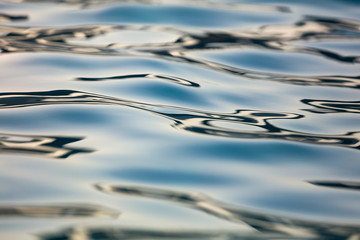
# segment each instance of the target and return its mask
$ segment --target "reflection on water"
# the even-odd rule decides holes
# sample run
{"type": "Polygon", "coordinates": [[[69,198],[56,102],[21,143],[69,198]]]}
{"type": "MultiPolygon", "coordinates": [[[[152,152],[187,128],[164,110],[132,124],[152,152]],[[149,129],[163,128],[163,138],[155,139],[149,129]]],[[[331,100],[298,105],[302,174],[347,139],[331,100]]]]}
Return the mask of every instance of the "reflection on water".
{"type": "Polygon", "coordinates": [[[270,122],[270,120],[279,119],[298,119],[303,117],[302,115],[289,113],[269,112],[264,111],[240,109],[231,114],[221,113],[204,112],[198,110],[166,105],[158,105],[133,101],[106,96],[83,92],[68,90],[56,90],[46,92],[0,93],[0,108],[14,108],[35,106],[42,105],[65,104],[105,104],[125,106],[153,113],[160,116],[170,119],[174,121],[173,127],[183,130],[208,135],[235,138],[277,139],[284,140],[315,144],[319,144],[340,146],[358,149],[360,148],[360,132],[351,132],[341,135],[329,135],[313,134],[302,132],[298,132],[278,127],[270,122]],[[260,131],[242,131],[216,126],[213,123],[219,121],[246,125],[258,127],[260,131]]]}
{"type": "Polygon", "coordinates": [[[80,227],[76,228],[69,228],[57,233],[48,233],[39,235],[41,240],[57,240],[55,239],[73,240],[77,239],[82,240],[115,240],[122,239],[126,240],[131,239],[145,239],[149,240],[162,239],[172,239],[193,240],[197,239],[216,240],[222,240],[239,239],[244,240],[267,239],[286,240],[284,239],[296,240],[315,239],[310,237],[303,238],[299,237],[284,236],[279,234],[261,234],[257,233],[249,234],[244,234],[233,231],[206,231],[206,232],[198,230],[190,231],[182,231],[176,230],[170,231],[166,231],[150,229],[136,229],[114,228],[83,228],[80,227]]]}
{"type": "Polygon", "coordinates": [[[75,80],[84,81],[95,81],[114,80],[119,80],[137,78],[143,78],[156,79],[168,81],[177,84],[193,87],[199,87],[201,86],[197,83],[184,79],[177,77],[164,75],[150,74],[135,74],[131,75],[115,76],[110,77],[96,78],[87,78],[81,77],[83,78],[78,78],[75,80]]]}
{"type": "Polygon", "coordinates": [[[33,3],[52,2],[70,4],[75,4],[79,5],[84,8],[112,4],[116,3],[118,4],[139,3],[149,5],[175,5],[198,6],[210,8],[215,8],[236,9],[244,11],[254,11],[277,12],[284,12],[286,13],[291,11],[290,8],[283,6],[269,6],[263,5],[245,4],[233,2],[226,2],[219,0],[174,0],[170,1],[164,0],[101,0],[103,1],[97,0],[8,0],[6,1],[20,2],[27,3],[25,2],[33,3]]]}
{"type": "Polygon", "coordinates": [[[315,109],[307,109],[307,111],[318,113],[360,113],[360,101],[343,101],[323,100],[319,100],[304,99],[302,102],[311,106],[315,107],[315,109]]]}
{"type": "Polygon", "coordinates": [[[337,181],[309,181],[309,183],[320,186],[336,188],[340,188],[350,190],[360,190],[360,183],[356,182],[337,181]]]}
{"type": "Polygon", "coordinates": [[[0,43],[0,52],[4,53],[21,52],[41,52],[46,51],[96,55],[133,56],[149,57],[200,66],[250,79],[257,79],[281,82],[300,85],[314,85],[359,88],[359,76],[302,76],[267,73],[238,68],[189,56],[189,53],[196,51],[211,51],[238,48],[251,48],[287,52],[287,51],[319,55],[330,60],[351,64],[360,62],[360,56],[343,56],[328,50],[306,47],[293,46],[291,43],[300,39],[304,41],[313,41],[343,39],[360,39],[360,24],[356,22],[327,18],[308,17],[289,26],[265,26],[253,31],[245,31],[223,32],[200,31],[193,34],[194,30],[177,29],[169,27],[151,26],[123,25],[114,26],[106,25],[50,29],[42,28],[24,28],[4,26],[0,26],[0,32],[5,32],[0,43]],[[71,44],[68,40],[77,39],[87,39],[108,33],[128,30],[134,30],[154,32],[175,33],[178,37],[174,42],[134,44],[119,44],[112,42],[102,46],[71,44]]]}
{"type": "Polygon", "coordinates": [[[144,197],[168,201],[175,203],[184,205],[217,217],[233,222],[245,223],[262,233],[279,233],[296,237],[306,237],[313,238],[326,236],[330,239],[350,238],[359,234],[359,226],[337,225],[289,218],[263,213],[258,213],[253,211],[240,209],[212,199],[204,195],[181,192],[144,187],[116,185],[98,184],[94,186],[99,190],[107,193],[116,194],[128,195],[136,197],[144,197]]]}
{"type": "Polygon", "coordinates": [[[305,239],[360,240],[359,223],[359,163],[360,136],[358,116],[360,105],[358,91],[360,87],[360,20],[357,11],[360,7],[357,1],[320,0],[312,3],[307,1],[163,0],[9,0],[0,2],[0,59],[2,66],[0,73],[0,151],[1,155],[0,182],[0,239],[86,240],[135,239],[305,239]],[[69,158],[73,161],[42,161],[43,157],[69,158]],[[212,181],[212,176],[232,181],[212,181]]]}
{"type": "Polygon", "coordinates": [[[14,217],[23,218],[57,218],[90,217],[109,217],[114,218],[118,216],[118,214],[116,211],[99,206],[95,206],[86,204],[79,205],[79,204],[65,204],[61,205],[51,205],[47,206],[43,205],[39,206],[34,205],[8,206],[0,206],[0,218],[10,219],[14,217]]]}
{"type": "Polygon", "coordinates": [[[10,21],[21,21],[26,20],[29,18],[25,15],[11,15],[3,13],[0,13],[0,22],[5,21],[5,22],[10,21]]]}
{"type": "MultiPolygon", "coordinates": [[[[106,193],[137,197],[143,197],[162,200],[177,204],[180,204],[225,220],[241,224],[245,223],[257,231],[252,233],[238,231],[215,231],[205,232],[197,230],[185,230],[161,231],[153,229],[135,229],[119,228],[79,227],[64,229],[57,233],[45,233],[39,234],[40,238],[48,240],[53,239],[67,239],[71,240],[80,239],[176,239],[287,239],[321,239],[325,236],[328,239],[356,239],[359,235],[359,226],[353,225],[336,225],[329,223],[314,222],[307,220],[296,219],[251,211],[238,208],[212,199],[206,196],[199,194],[136,186],[120,185],[96,184],[96,189],[106,193]]],[[[67,207],[50,206],[38,207],[31,206],[5,207],[0,208],[0,216],[45,217],[76,217],[99,216],[103,215],[108,216],[118,216],[114,212],[88,206],[75,207],[71,205],[67,207]]]]}
{"type": "Polygon", "coordinates": [[[29,154],[33,154],[47,157],[58,158],[66,158],[74,154],[81,153],[87,153],[92,152],[92,150],[83,148],[71,148],[64,145],[82,140],[84,138],[78,137],[73,137],[51,136],[40,136],[24,135],[6,134],[0,133],[0,153],[10,153],[29,154]]]}

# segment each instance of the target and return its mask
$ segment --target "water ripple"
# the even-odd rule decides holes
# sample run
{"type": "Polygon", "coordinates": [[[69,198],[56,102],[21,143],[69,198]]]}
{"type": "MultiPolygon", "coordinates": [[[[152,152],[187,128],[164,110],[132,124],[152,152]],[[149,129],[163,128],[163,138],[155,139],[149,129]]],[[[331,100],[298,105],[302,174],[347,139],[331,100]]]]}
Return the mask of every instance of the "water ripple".
{"type": "Polygon", "coordinates": [[[179,1],[175,0],[171,1],[161,0],[101,0],[103,1],[95,0],[6,0],[10,2],[23,3],[45,3],[49,2],[60,3],[75,5],[79,5],[84,8],[115,4],[124,4],[135,3],[151,5],[181,5],[185,4],[192,7],[197,6],[209,8],[220,8],[233,10],[250,11],[278,12],[283,13],[287,13],[291,12],[291,8],[284,6],[271,6],[250,4],[232,3],[231,2],[227,3],[223,1],[215,0],[183,0],[179,1]]]}
{"type": "Polygon", "coordinates": [[[0,13],[0,22],[4,21],[6,22],[19,21],[23,21],[28,19],[28,16],[26,15],[11,15],[4,13],[0,13]]]}
{"type": "Polygon", "coordinates": [[[179,229],[171,230],[142,229],[119,227],[110,228],[110,227],[77,227],[73,228],[66,228],[54,233],[42,233],[38,235],[41,240],[52,240],[56,239],[73,240],[77,239],[82,240],[126,240],[139,239],[150,240],[163,239],[167,240],[171,239],[192,240],[232,240],[236,239],[247,240],[256,240],[261,239],[272,240],[297,240],[316,239],[307,237],[306,238],[298,237],[284,236],[280,234],[266,234],[256,233],[248,234],[237,231],[218,231],[210,230],[206,231],[198,230],[177,230],[179,229]]]}
{"type": "Polygon", "coordinates": [[[81,137],[75,137],[53,136],[24,135],[14,134],[8,134],[0,133],[0,153],[9,153],[26,154],[37,155],[46,157],[59,158],[66,158],[72,155],[79,153],[89,153],[94,151],[89,149],[83,148],[77,148],[67,147],[66,145],[70,143],[76,142],[85,138],[81,137]]]}
{"type": "Polygon", "coordinates": [[[173,127],[186,131],[214,136],[247,139],[272,139],[292,141],[305,143],[347,147],[349,148],[360,149],[360,132],[350,132],[340,135],[330,135],[314,134],[294,131],[278,127],[269,121],[276,119],[298,119],[305,116],[292,113],[283,113],[267,111],[241,109],[237,110],[233,113],[215,113],[180,107],[175,106],[151,104],[84,92],[69,90],[53,90],[55,91],[33,92],[0,93],[0,109],[27,107],[43,105],[64,104],[95,104],[116,105],[125,106],[149,112],[166,118],[174,121],[173,127]],[[263,131],[244,131],[216,126],[213,123],[218,121],[258,127],[263,131]]]}
{"type": "Polygon", "coordinates": [[[303,99],[302,102],[308,105],[315,107],[314,109],[306,109],[307,111],[315,113],[356,113],[356,114],[360,113],[360,101],[344,101],[324,100],[303,99]]]}
{"type": "Polygon", "coordinates": [[[155,79],[164,80],[173,83],[186,86],[195,87],[200,87],[199,83],[194,82],[181,78],[173,76],[154,74],[134,74],[130,75],[124,75],[120,76],[104,77],[93,78],[87,77],[82,77],[76,78],[76,80],[83,81],[94,81],[115,80],[120,80],[138,78],[142,78],[155,79]]]}
{"type": "Polygon", "coordinates": [[[333,188],[338,188],[348,190],[360,190],[360,183],[358,182],[340,181],[321,181],[317,180],[315,181],[307,181],[310,183],[314,185],[326,187],[333,188]]]}
{"type": "Polygon", "coordinates": [[[309,16],[302,20],[288,26],[268,25],[255,30],[247,31],[242,30],[229,32],[223,31],[200,31],[158,26],[121,25],[113,26],[109,25],[60,28],[25,28],[5,26],[0,26],[0,31],[5,33],[0,38],[0,53],[25,52],[59,52],[108,56],[133,56],[149,58],[155,58],[170,61],[185,63],[251,79],[267,80],[300,85],[314,85],[359,88],[359,76],[344,76],[340,75],[318,76],[301,76],[260,72],[228,66],[223,64],[189,56],[191,52],[222,50],[240,48],[268,49],[273,51],[307,53],[321,56],[330,60],[351,64],[360,63],[360,56],[343,56],[333,51],[310,47],[302,47],[290,45],[296,41],[315,41],[347,39],[360,39],[360,23],[353,21],[309,16]],[[93,46],[86,44],[71,44],[71,39],[89,39],[106,33],[133,30],[169,33],[177,35],[177,39],[173,42],[134,44],[119,44],[115,42],[100,46],[93,46]]]}
{"type": "Polygon", "coordinates": [[[359,162],[360,138],[359,123],[356,118],[360,112],[360,101],[356,94],[360,86],[359,63],[360,20],[356,11],[359,7],[356,1],[300,1],[172,0],[8,0],[0,2],[0,59],[3,66],[0,72],[0,102],[1,118],[0,149],[2,164],[0,171],[0,239],[86,240],[91,239],[199,239],[228,240],[241,239],[360,240],[358,203],[359,197],[359,162]],[[79,161],[40,161],[41,157],[63,159],[91,152],[85,156],[79,161]],[[127,180],[122,184],[109,184],[115,179],[127,180]],[[88,147],[75,146],[86,142],[88,147]],[[125,212],[118,220],[119,210],[125,212]]]}
{"type": "Polygon", "coordinates": [[[86,217],[108,217],[113,218],[117,217],[119,213],[114,210],[99,206],[86,204],[64,204],[60,205],[20,205],[6,206],[0,205],[0,218],[4,218],[8,220],[15,217],[19,218],[63,218],[86,217]]]}
{"type": "Polygon", "coordinates": [[[142,197],[160,200],[168,201],[175,204],[180,204],[222,219],[240,224],[245,223],[261,233],[281,233],[291,237],[307,237],[310,239],[320,239],[325,236],[329,239],[348,239],[359,234],[359,226],[348,224],[336,224],[319,222],[292,218],[248,210],[246,210],[223,203],[201,194],[184,192],[139,186],[118,185],[100,184],[96,184],[95,188],[103,192],[118,195],[137,197],[142,197]]]}

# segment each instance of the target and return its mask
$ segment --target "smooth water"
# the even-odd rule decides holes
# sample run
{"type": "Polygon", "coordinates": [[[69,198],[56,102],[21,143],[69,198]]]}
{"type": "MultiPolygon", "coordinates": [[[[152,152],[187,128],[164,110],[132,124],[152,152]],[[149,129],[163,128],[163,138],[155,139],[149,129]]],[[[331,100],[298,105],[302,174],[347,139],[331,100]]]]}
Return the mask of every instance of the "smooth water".
{"type": "Polygon", "coordinates": [[[193,239],[233,240],[238,239],[360,239],[360,94],[360,2],[347,0],[292,1],[240,0],[219,1],[203,0],[127,0],[1,0],[0,8],[0,240],[26,240],[193,239]]]}

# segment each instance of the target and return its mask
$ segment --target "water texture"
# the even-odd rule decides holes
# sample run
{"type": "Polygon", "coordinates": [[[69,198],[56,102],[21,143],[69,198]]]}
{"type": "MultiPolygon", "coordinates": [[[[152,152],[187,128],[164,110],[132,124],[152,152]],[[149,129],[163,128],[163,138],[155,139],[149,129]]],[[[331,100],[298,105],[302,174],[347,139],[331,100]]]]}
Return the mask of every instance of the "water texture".
{"type": "Polygon", "coordinates": [[[242,239],[335,239],[360,240],[360,94],[360,2],[347,0],[293,1],[195,0],[1,0],[0,5],[0,240],[21,240],[201,239],[225,240],[242,239]]]}

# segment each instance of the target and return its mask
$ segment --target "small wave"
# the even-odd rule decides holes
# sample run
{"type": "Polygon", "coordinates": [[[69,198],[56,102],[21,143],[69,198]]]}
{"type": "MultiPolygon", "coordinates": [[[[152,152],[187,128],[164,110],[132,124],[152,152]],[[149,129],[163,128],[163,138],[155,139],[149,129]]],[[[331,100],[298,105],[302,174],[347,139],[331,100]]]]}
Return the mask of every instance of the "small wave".
{"type": "Polygon", "coordinates": [[[99,206],[95,205],[83,204],[62,204],[60,205],[16,205],[8,206],[0,205],[0,218],[4,218],[8,220],[15,217],[18,218],[70,218],[85,217],[83,218],[92,217],[108,217],[113,218],[117,217],[119,213],[114,210],[99,206]]]}
{"type": "Polygon", "coordinates": [[[79,153],[88,153],[93,152],[93,150],[82,148],[74,148],[66,146],[67,144],[79,141],[85,138],[81,137],[75,137],[53,136],[24,135],[14,134],[8,134],[0,133],[0,149],[1,153],[7,153],[26,154],[35,155],[54,158],[66,158],[72,155],[79,153]]]}
{"type": "Polygon", "coordinates": [[[194,82],[181,78],[172,76],[155,74],[134,74],[130,75],[127,75],[117,76],[97,78],[84,77],[76,78],[76,80],[81,81],[94,81],[115,80],[121,80],[141,78],[155,79],[164,80],[169,82],[192,87],[200,87],[199,83],[194,82]]]}
{"type": "MultiPolygon", "coordinates": [[[[231,10],[252,11],[274,12],[287,13],[291,12],[291,8],[284,6],[271,6],[250,4],[232,3],[227,3],[223,1],[205,0],[182,0],[181,3],[190,6],[194,7],[219,8],[227,9],[231,10]]],[[[101,0],[103,1],[95,0],[6,0],[10,2],[23,3],[46,3],[50,2],[77,5],[84,8],[95,7],[106,5],[117,4],[124,4],[135,3],[153,5],[179,5],[179,1],[155,0],[101,0]]]]}
{"type": "Polygon", "coordinates": [[[315,181],[307,181],[310,183],[314,185],[326,187],[333,188],[337,188],[347,190],[360,190],[360,184],[359,182],[341,181],[321,181],[317,180],[315,181]]]}
{"type": "Polygon", "coordinates": [[[261,213],[249,210],[246,210],[223,203],[201,194],[184,192],[139,186],[118,185],[100,184],[96,184],[95,188],[103,192],[120,196],[122,195],[126,196],[139,197],[168,201],[175,204],[180,204],[205,213],[225,220],[241,224],[245,223],[261,233],[280,233],[292,237],[306,237],[310,239],[314,238],[317,239],[327,235],[329,239],[347,239],[358,234],[358,230],[359,226],[354,225],[325,223],[308,220],[297,219],[283,216],[278,216],[274,214],[261,213]]]}
{"type": "Polygon", "coordinates": [[[360,88],[359,63],[360,22],[355,10],[360,6],[354,1],[285,2],[281,3],[262,1],[247,3],[238,1],[206,0],[8,0],[0,2],[0,57],[2,61],[0,102],[1,118],[0,149],[4,164],[0,177],[0,229],[4,230],[0,238],[9,239],[37,238],[45,240],[126,239],[195,239],[230,240],[239,239],[360,240],[357,204],[359,189],[357,153],[360,148],[360,133],[355,117],[360,111],[360,102],[355,93],[360,88]],[[94,155],[83,155],[80,165],[69,161],[37,161],[42,157],[61,159],[76,157],[83,153],[91,153],[98,150],[94,155]],[[125,184],[109,184],[110,179],[127,179],[125,184]],[[200,218],[185,214],[192,211],[200,213],[200,218]],[[134,184],[140,182],[153,183],[153,187],[134,184]],[[72,133],[58,136],[57,129],[72,133]],[[119,209],[126,214],[118,221],[119,209]],[[72,200],[62,204],[61,199],[72,200]],[[250,210],[249,205],[260,208],[250,210]],[[35,203],[26,200],[39,199],[35,203]],[[195,228],[198,223],[203,229],[195,228]]]}
{"type": "Polygon", "coordinates": [[[149,112],[166,118],[174,121],[173,127],[190,132],[216,136],[245,139],[271,139],[292,141],[304,143],[338,146],[360,149],[360,132],[351,132],[341,135],[328,135],[314,134],[294,131],[278,127],[269,121],[276,119],[297,119],[305,117],[299,114],[241,109],[231,114],[223,113],[214,113],[167,105],[161,105],[139,102],[84,92],[69,90],[53,90],[55,91],[34,92],[0,93],[0,108],[15,108],[36,106],[43,105],[66,104],[100,104],[125,106],[149,112]],[[261,131],[244,131],[233,129],[229,129],[212,125],[216,121],[221,121],[259,127],[261,131]]]}
{"type": "Polygon", "coordinates": [[[0,22],[4,21],[7,22],[20,21],[24,21],[28,19],[28,16],[26,15],[12,15],[4,13],[0,13],[0,22]]]}
{"type": "MultiPolygon", "coordinates": [[[[291,240],[306,240],[302,238],[287,236],[284,239],[284,235],[278,234],[246,233],[242,233],[238,231],[219,231],[209,230],[205,231],[201,230],[180,230],[176,229],[172,230],[161,230],[149,228],[149,229],[144,228],[142,229],[137,228],[115,227],[73,227],[63,229],[56,232],[41,233],[36,235],[42,240],[64,239],[69,240],[82,239],[93,240],[97,239],[106,240],[130,240],[134,239],[143,240],[154,240],[163,239],[167,240],[171,239],[192,240],[231,240],[235,239],[248,240],[264,239],[269,240],[273,239],[274,240],[286,239],[291,240]]],[[[307,237],[306,239],[315,239],[307,237]]]]}
{"type": "Polygon", "coordinates": [[[113,26],[109,25],[60,28],[24,28],[5,26],[0,26],[0,31],[5,33],[0,39],[0,50],[1,54],[19,52],[61,52],[75,54],[85,54],[107,56],[129,56],[151,58],[189,64],[255,80],[265,80],[291,84],[359,88],[360,83],[359,76],[344,76],[340,75],[328,76],[301,76],[269,73],[231,67],[223,64],[189,56],[192,51],[215,51],[229,49],[249,47],[257,49],[265,49],[284,52],[288,51],[318,55],[330,60],[351,64],[359,63],[360,56],[343,56],[335,52],[316,48],[292,46],[291,43],[299,40],[306,41],[342,39],[360,39],[360,26],[358,22],[337,19],[313,17],[308,16],[303,20],[288,26],[264,26],[256,30],[248,31],[241,30],[229,32],[223,31],[199,31],[168,27],[135,25],[123,25],[113,26]],[[125,44],[109,43],[103,46],[96,46],[73,44],[68,42],[72,39],[88,39],[111,32],[133,30],[170,33],[177,35],[177,39],[173,42],[146,44],[125,44]],[[347,30],[350,34],[344,34],[347,30]]]}
{"type": "Polygon", "coordinates": [[[325,100],[324,100],[303,99],[302,102],[308,105],[315,107],[314,109],[304,109],[310,112],[317,113],[356,113],[356,114],[360,113],[360,101],[345,101],[325,100]]]}

